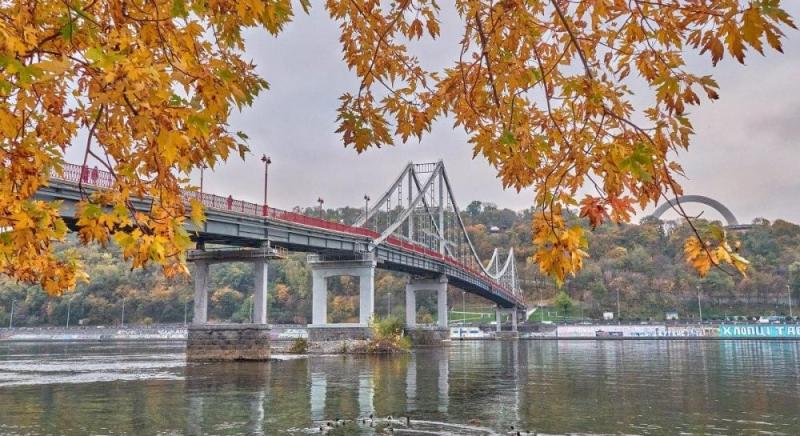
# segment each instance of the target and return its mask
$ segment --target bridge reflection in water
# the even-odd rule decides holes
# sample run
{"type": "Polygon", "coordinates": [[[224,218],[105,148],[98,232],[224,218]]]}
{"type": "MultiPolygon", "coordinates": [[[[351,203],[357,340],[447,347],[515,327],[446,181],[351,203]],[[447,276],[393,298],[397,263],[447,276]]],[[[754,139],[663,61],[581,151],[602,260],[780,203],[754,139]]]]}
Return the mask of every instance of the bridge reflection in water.
{"type": "Polygon", "coordinates": [[[405,416],[446,419],[449,401],[449,377],[447,350],[428,351],[420,360],[414,356],[357,358],[325,357],[268,363],[235,363],[215,365],[189,365],[186,374],[186,392],[189,399],[186,431],[191,434],[206,433],[227,423],[240,422],[236,426],[250,434],[269,434],[271,429],[295,429],[300,422],[309,428],[330,421],[370,417],[405,416]],[[285,376],[271,377],[276,370],[285,376]],[[231,414],[233,405],[237,410],[231,414]],[[226,391],[230,395],[219,395],[226,391]]]}
{"type": "MultiPolygon", "coordinates": [[[[266,364],[237,364],[187,367],[186,387],[191,397],[204,392],[210,399],[199,421],[196,410],[187,411],[194,430],[218,428],[231,420],[230,412],[221,412],[234,406],[244,415],[237,422],[247,423],[247,433],[268,434],[275,429],[313,429],[330,421],[370,416],[439,422],[443,431],[453,431],[448,425],[474,425],[497,431],[511,427],[549,432],[575,431],[602,433],[656,431],[673,428],[691,431],[711,426],[734,433],[762,426],[785,430],[798,423],[794,407],[800,399],[800,343],[783,343],[683,341],[602,342],[588,341],[550,342],[516,341],[475,341],[455,344],[448,349],[421,350],[406,356],[374,357],[333,356],[304,358],[266,364]],[[780,400],[777,391],[794,398],[793,402],[780,400]],[[771,419],[762,421],[757,419],[761,413],[770,413],[771,419]]],[[[369,435],[371,430],[362,426],[361,431],[369,435]]]]}
{"type": "MultiPolygon", "coordinates": [[[[306,434],[326,421],[372,415],[383,418],[410,416],[413,420],[433,423],[450,434],[471,434],[465,426],[479,426],[503,434],[510,426],[547,433],[656,434],[692,433],[751,434],[760,432],[796,434],[800,424],[797,408],[800,403],[800,341],[473,341],[454,343],[447,349],[421,350],[399,357],[313,356],[281,361],[208,364],[186,363],[179,347],[158,348],[150,344],[4,344],[0,356],[0,434],[306,434]]],[[[338,434],[374,434],[374,430],[363,426],[338,434]]]]}

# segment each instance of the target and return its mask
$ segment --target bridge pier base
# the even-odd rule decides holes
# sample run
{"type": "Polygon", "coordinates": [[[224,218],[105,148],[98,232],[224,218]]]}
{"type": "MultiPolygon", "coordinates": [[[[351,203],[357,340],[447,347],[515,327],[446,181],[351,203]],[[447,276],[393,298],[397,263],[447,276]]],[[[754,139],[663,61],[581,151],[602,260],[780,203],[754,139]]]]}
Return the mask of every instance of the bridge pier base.
{"type": "Polygon", "coordinates": [[[268,325],[264,324],[191,324],[188,329],[186,355],[188,361],[211,361],[270,360],[270,330],[268,325]]]}
{"type": "Polygon", "coordinates": [[[406,328],[415,346],[438,346],[443,344],[443,342],[449,339],[447,293],[447,287],[448,281],[446,275],[441,275],[439,278],[429,279],[410,278],[407,284],[405,292],[406,296],[406,328]],[[432,326],[421,326],[417,324],[416,291],[435,291],[437,295],[437,323],[432,326]]]}
{"type": "Polygon", "coordinates": [[[269,327],[267,323],[267,309],[268,259],[282,257],[278,252],[267,246],[255,249],[194,250],[189,253],[188,259],[194,263],[194,314],[187,338],[187,360],[196,361],[219,360],[268,360],[270,356],[270,348],[269,327]],[[210,264],[215,263],[231,262],[234,261],[247,261],[252,262],[254,269],[253,322],[246,324],[208,324],[208,289],[210,264]]]}
{"type": "Polygon", "coordinates": [[[309,255],[308,262],[312,270],[312,323],[309,327],[309,340],[339,340],[348,335],[363,336],[367,334],[364,330],[369,328],[370,321],[374,314],[374,282],[375,270],[377,263],[371,255],[365,255],[359,258],[343,259],[339,258],[334,259],[316,255],[309,255]],[[359,278],[359,322],[355,324],[329,324],[327,317],[327,278],[338,276],[353,276],[359,278]]]}

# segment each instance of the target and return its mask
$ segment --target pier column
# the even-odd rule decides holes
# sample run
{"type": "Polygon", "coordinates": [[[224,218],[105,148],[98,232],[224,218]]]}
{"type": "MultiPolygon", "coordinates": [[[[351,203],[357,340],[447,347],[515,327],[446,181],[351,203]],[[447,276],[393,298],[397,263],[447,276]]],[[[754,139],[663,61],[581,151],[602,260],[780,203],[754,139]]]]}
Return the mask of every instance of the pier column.
{"type": "Polygon", "coordinates": [[[309,255],[308,262],[312,270],[312,325],[327,325],[327,279],[331,277],[350,276],[359,278],[359,325],[367,327],[374,312],[374,279],[376,263],[371,256],[359,259],[339,260],[330,260],[318,255],[309,255]]]}
{"type": "Polygon", "coordinates": [[[446,275],[441,275],[437,278],[433,279],[428,279],[410,278],[406,286],[406,326],[411,327],[416,326],[416,291],[435,291],[437,294],[437,325],[442,328],[447,328],[448,324],[447,313],[447,285],[448,281],[446,275]]]}
{"type": "Polygon", "coordinates": [[[410,328],[416,327],[416,298],[415,289],[407,284],[405,292],[406,310],[406,314],[405,318],[407,327],[410,328]]]}
{"type": "Polygon", "coordinates": [[[253,262],[254,268],[254,299],[253,297],[254,307],[253,322],[256,324],[267,324],[267,313],[268,269],[268,264],[263,260],[257,260],[253,262]]]}
{"type": "Polygon", "coordinates": [[[353,257],[344,259],[340,257],[329,258],[322,255],[308,255],[308,263],[312,270],[312,322],[309,326],[309,340],[313,342],[364,339],[371,336],[369,325],[370,321],[374,314],[374,277],[377,264],[372,253],[358,254],[354,253],[353,257]],[[329,324],[327,317],[327,278],[340,276],[350,276],[359,278],[359,323],[341,323],[329,324]]]}
{"type": "Polygon", "coordinates": [[[445,340],[449,339],[447,304],[447,289],[448,281],[446,276],[443,274],[435,278],[410,278],[406,286],[406,326],[414,344],[418,346],[435,345],[442,345],[445,340]],[[416,319],[416,293],[419,291],[434,291],[437,295],[437,324],[434,326],[418,326],[416,319]]]}
{"type": "Polygon", "coordinates": [[[359,268],[359,304],[359,323],[365,326],[368,326],[374,314],[374,295],[375,293],[374,286],[375,264],[370,265],[372,266],[359,268]]]}
{"type": "Polygon", "coordinates": [[[448,328],[448,316],[447,293],[447,280],[446,276],[442,275],[439,286],[437,290],[437,314],[438,326],[442,328],[448,328]]]}
{"type": "Polygon", "coordinates": [[[514,308],[511,313],[512,321],[512,331],[516,332],[517,331],[518,319],[518,312],[516,308],[514,308]]]}
{"type": "Polygon", "coordinates": [[[312,324],[317,325],[322,325],[327,324],[327,287],[326,278],[322,270],[312,268],[312,324]]]}
{"type": "Polygon", "coordinates": [[[502,308],[498,306],[496,309],[496,332],[495,337],[498,339],[516,339],[518,336],[517,332],[518,320],[518,312],[517,308],[502,308]],[[507,332],[502,331],[502,314],[509,314],[511,319],[511,325],[512,323],[511,331],[507,332]]]}
{"type": "Polygon", "coordinates": [[[209,263],[206,261],[195,261],[194,278],[194,311],[192,323],[200,325],[207,323],[208,293],[209,263]]]}

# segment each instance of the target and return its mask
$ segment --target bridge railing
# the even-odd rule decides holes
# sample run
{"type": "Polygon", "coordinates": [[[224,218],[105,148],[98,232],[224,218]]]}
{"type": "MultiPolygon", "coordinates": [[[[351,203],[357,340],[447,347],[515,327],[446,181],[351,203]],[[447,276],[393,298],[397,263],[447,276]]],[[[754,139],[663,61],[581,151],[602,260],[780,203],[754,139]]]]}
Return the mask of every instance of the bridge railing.
{"type": "MultiPolygon", "coordinates": [[[[231,196],[226,197],[198,191],[182,190],[181,195],[186,202],[192,199],[200,201],[206,208],[223,211],[227,211],[289,222],[306,226],[366,237],[372,239],[378,238],[379,234],[371,230],[326,220],[320,217],[315,217],[236,199],[231,196]]],[[[416,243],[410,242],[394,236],[390,236],[384,241],[390,245],[408,251],[414,252],[441,261],[467,273],[480,280],[490,283],[495,290],[511,301],[521,303],[520,299],[504,286],[473,268],[466,265],[452,257],[443,255],[437,251],[416,243]]],[[[52,178],[78,184],[83,184],[103,189],[111,189],[114,185],[114,178],[112,174],[97,168],[67,163],[63,165],[61,174],[54,170],[50,173],[52,178]]]]}

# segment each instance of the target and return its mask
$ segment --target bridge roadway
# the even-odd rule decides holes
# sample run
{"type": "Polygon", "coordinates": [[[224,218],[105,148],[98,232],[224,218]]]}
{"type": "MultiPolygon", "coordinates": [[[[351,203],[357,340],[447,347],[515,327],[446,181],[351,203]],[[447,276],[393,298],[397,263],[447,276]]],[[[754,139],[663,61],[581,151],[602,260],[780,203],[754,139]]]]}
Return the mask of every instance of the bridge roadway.
{"type": "MultiPolygon", "coordinates": [[[[184,192],[185,199],[198,198],[204,204],[207,220],[201,228],[197,228],[187,220],[187,227],[197,242],[243,247],[261,247],[267,244],[292,251],[318,253],[330,258],[354,259],[371,251],[378,268],[432,278],[444,275],[450,285],[492,301],[500,308],[526,310],[524,302],[509,289],[482,273],[427,247],[392,236],[376,247],[370,247],[371,242],[378,237],[378,233],[361,227],[355,227],[310,216],[207,193],[184,192]]],[[[61,175],[54,174],[49,185],[40,189],[36,198],[49,201],[62,200],[62,215],[70,226],[74,227],[77,202],[82,198],[78,183],[82,177],[84,191],[112,187],[112,176],[106,172],[84,169],[76,165],[66,164],[61,175]]],[[[150,205],[144,200],[136,200],[133,207],[147,211],[150,205]]]]}

